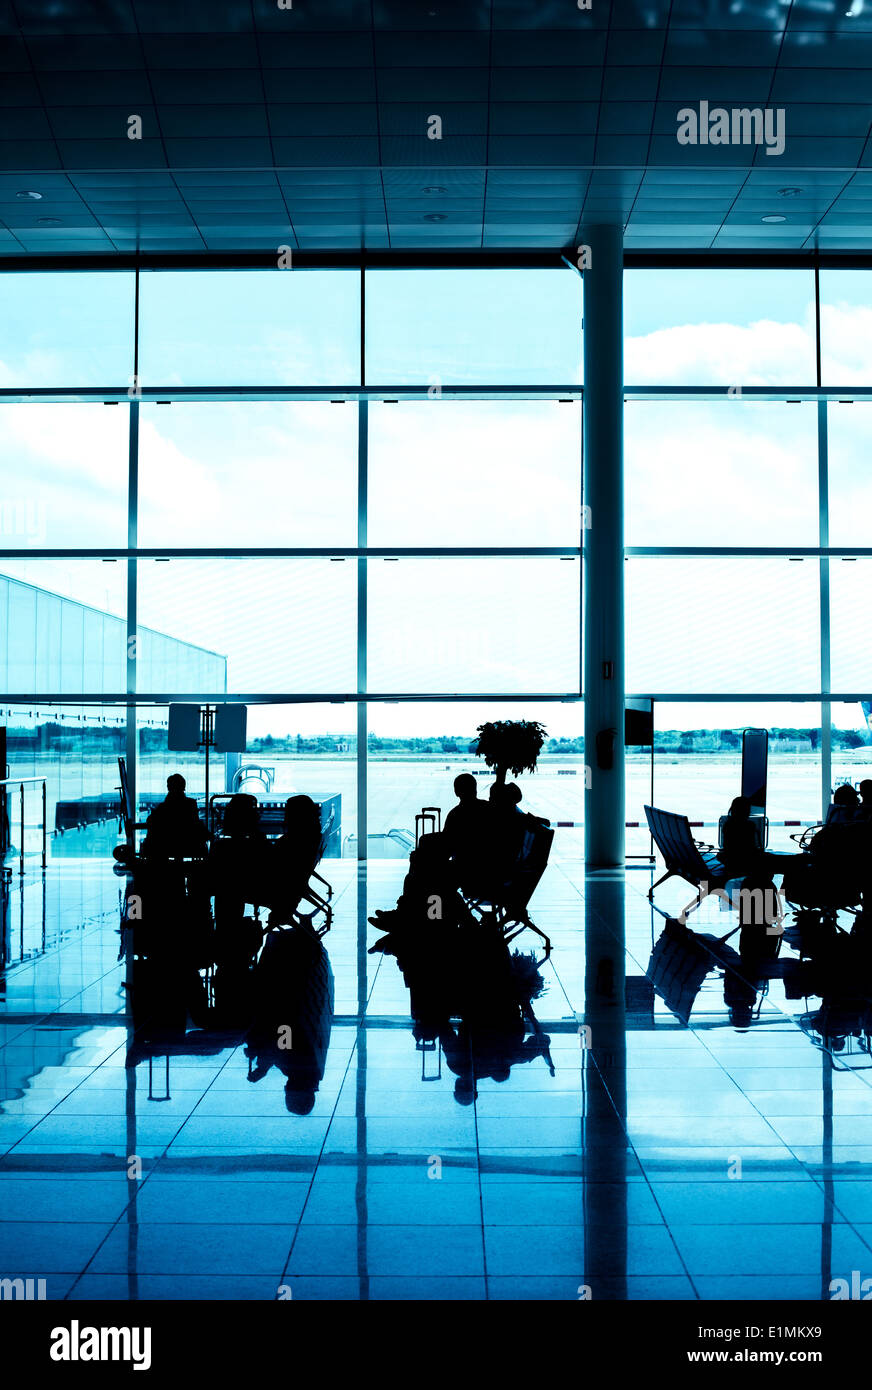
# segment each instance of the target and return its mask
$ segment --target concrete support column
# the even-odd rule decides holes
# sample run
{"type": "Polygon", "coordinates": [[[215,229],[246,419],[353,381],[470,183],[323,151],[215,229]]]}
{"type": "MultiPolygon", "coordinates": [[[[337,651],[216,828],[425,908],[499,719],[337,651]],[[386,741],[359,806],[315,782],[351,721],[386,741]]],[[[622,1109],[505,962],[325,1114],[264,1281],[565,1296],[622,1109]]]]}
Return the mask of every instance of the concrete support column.
{"type": "Polygon", "coordinates": [[[585,855],[588,868],[614,867],[625,863],[624,715],[623,396],[622,228],[592,225],[583,231],[582,242],[589,250],[584,277],[584,500],[586,508],[584,592],[585,649],[584,662],[584,712],[586,762],[592,770],[585,796],[585,855]]]}

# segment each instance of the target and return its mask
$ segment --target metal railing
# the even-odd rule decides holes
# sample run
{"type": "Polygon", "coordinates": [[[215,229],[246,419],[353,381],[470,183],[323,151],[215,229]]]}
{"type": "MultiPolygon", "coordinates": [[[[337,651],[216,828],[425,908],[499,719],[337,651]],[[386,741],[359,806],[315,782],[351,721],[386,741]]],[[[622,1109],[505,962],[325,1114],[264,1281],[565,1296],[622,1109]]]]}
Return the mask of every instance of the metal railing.
{"type": "Polygon", "coordinates": [[[30,777],[16,777],[0,779],[0,816],[6,816],[8,812],[8,795],[6,788],[19,788],[19,875],[23,876],[25,872],[24,862],[25,856],[25,785],[37,783],[41,785],[42,815],[42,833],[41,866],[44,871],[47,865],[47,801],[46,778],[34,776],[30,777]]]}

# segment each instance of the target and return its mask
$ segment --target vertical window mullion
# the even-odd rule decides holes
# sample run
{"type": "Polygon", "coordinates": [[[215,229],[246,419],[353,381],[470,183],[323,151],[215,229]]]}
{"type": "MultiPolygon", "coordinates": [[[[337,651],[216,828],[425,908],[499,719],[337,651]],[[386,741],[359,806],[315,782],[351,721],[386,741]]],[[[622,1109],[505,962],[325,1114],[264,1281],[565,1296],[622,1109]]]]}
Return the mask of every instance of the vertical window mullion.
{"type": "Polygon", "coordinates": [[[361,399],[358,405],[358,516],[357,543],[359,552],[357,564],[357,823],[358,860],[366,860],[368,843],[367,824],[367,741],[368,725],[366,700],[360,698],[367,693],[367,561],[365,553],[367,545],[368,461],[368,401],[361,399]]]}
{"type": "MultiPolygon", "coordinates": [[[[126,693],[128,697],[126,708],[126,762],[131,801],[132,820],[136,822],[137,806],[137,707],[136,703],[137,681],[137,562],[135,554],[129,554],[127,561],[126,646],[126,693]]],[[[138,470],[139,420],[139,301],[140,281],[138,267],[135,273],[133,344],[133,390],[129,406],[128,499],[127,547],[129,552],[135,552],[138,546],[138,470]]]]}
{"type": "MultiPolygon", "coordinates": [[[[829,696],[831,692],[830,593],[829,557],[822,554],[819,560],[820,574],[820,629],[821,705],[821,781],[822,819],[829,804],[832,782],[832,708],[829,696]]],[[[818,400],[818,476],[819,498],[819,545],[823,551],[829,546],[828,503],[828,458],[827,401],[818,400]]]]}

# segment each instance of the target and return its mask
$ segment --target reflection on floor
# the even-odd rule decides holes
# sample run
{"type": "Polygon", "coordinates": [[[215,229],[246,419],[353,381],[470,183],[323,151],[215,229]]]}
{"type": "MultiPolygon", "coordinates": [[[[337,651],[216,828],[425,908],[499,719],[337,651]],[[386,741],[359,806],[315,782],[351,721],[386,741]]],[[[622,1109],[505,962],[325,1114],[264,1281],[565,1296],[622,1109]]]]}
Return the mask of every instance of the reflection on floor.
{"type": "MultiPolygon", "coordinates": [[[[71,858],[49,869],[47,900],[54,903],[44,951],[9,967],[0,999],[0,1277],[44,1277],[52,1299],[648,1299],[829,1299],[832,1279],[872,1276],[872,1057],[821,1026],[818,999],[805,1000],[776,968],[766,993],[737,1004],[734,973],[673,943],[654,958],[658,984],[687,1027],[656,993],[646,971],[665,922],[647,903],[648,870],[586,876],[578,864],[554,864],[537,892],[534,915],[555,946],[542,971],[548,989],[532,1006],[549,1042],[476,1067],[476,1079],[442,1049],[419,1050],[413,1037],[408,989],[393,957],[366,954],[375,937],[365,918],[396,900],[404,864],[330,862],[337,898],[333,930],[325,939],[335,980],[335,1013],[315,1104],[289,1108],[284,1075],[231,1036],[149,1049],[132,1047],[117,949],[117,881],[100,861],[71,858]],[[616,949],[622,920],[626,921],[627,955],[616,949]]],[[[690,921],[711,943],[736,923],[712,903],[690,921]]],[[[680,884],[658,890],[658,902],[676,912],[688,895],[680,884]]],[[[7,917],[17,923],[17,884],[12,886],[7,917]]],[[[798,959],[786,940],[778,962],[798,959]]]]}

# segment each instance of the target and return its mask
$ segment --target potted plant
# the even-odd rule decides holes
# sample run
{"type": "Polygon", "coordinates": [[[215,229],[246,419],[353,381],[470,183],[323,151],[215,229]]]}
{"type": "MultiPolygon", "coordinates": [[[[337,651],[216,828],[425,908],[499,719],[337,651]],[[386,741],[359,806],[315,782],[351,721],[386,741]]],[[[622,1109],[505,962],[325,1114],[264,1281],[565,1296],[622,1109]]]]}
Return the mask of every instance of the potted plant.
{"type": "Polygon", "coordinates": [[[472,751],[477,755],[483,757],[487,765],[495,771],[497,785],[505,785],[508,771],[515,777],[526,771],[534,771],[547,735],[545,727],[537,721],[519,720],[488,721],[477,728],[478,740],[472,751]]]}

